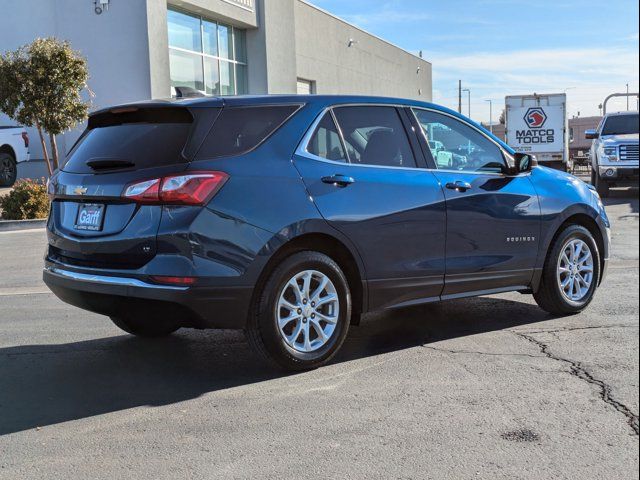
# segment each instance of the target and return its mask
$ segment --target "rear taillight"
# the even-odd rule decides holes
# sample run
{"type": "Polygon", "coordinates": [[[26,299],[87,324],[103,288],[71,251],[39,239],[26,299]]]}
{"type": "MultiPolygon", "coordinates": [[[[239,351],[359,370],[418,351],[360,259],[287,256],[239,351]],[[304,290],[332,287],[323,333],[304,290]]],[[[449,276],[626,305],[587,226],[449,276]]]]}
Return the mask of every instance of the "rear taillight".
{"type": "Polygon", "coordinates": [[[182,174],[147,180],[128,185],[123,192],[123,198],[140,203],[151,204],[194,205],[204,205],[221,189],[229,177],[225,172],[190,172],[182,174]]]}
{"type": "Polygon", "coordinates": [[[29,147],[29,137],[27,132],[25,130],[21,135],[24,142],[25,149],[29,147]]]}

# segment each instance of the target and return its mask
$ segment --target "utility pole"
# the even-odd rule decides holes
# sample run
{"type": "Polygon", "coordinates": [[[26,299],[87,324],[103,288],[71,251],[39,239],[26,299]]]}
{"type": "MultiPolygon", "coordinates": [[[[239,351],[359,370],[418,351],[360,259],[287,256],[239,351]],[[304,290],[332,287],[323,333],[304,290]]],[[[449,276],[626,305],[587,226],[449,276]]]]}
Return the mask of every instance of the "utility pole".
{"type": "Polygon", "coordinates": [[[462,82],[463,81],[459,80],[458,97],[458,113],[462,113],[462,82]]]}
{"type": "Polygon", "coordinates": [[[493,128],[492,109],[492,100],[490,99],[488,100],[484,100],[487,101],[489,104],[490,113],[489,111],[490,116],[489,123],[490,131],[493,135],[493,128]]]}

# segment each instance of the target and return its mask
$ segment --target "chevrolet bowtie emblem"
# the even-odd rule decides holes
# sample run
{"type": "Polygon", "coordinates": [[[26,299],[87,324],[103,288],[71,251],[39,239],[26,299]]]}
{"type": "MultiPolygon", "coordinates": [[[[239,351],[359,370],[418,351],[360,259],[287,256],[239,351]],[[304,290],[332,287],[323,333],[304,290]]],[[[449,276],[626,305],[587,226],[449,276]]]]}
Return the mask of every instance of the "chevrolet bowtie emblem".
{"type": "Polygon", "coordinates": [[[75,188],[73,192],[76,195],[82,195],[86,194],[88,190],[86,187],[79,186],[75,188]]]}

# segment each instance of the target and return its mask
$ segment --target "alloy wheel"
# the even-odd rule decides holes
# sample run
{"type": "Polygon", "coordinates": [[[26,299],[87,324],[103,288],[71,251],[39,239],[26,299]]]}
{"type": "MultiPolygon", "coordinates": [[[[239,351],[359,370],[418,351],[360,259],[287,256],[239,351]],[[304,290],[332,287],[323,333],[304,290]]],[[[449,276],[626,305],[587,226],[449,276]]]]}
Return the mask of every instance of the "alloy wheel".
{"type": "Polygon", "coordinates": [[[7,182],[11,180],[13,176],[13,164],[11,159],[7,157],[3,157],[5,158],[0,158],[0,178],[3,182],[7,182]]]}
{"type": "Polygon", "coordinates": [[[286,282],[279,295],[276,310],[276,318],[280,335],[286,344],[291,348],[299,352],[306,353],[313,352],[323,347],[332,337],[336,329],[339,317],[340,309],[339,297],[335,286],[329,277],[323,273],[315,270],[307,270],[298,273],[286,282]]]}
{"type": "Polygon", "coordinates": [[[560,289],[564,297],[573,302],[579,302],[586,298],[594,280],[594,258],[590,248],[583,240],[573,238],[568,241],[562,249],[560,255],[557,272],[557,278],[560,289]]]}

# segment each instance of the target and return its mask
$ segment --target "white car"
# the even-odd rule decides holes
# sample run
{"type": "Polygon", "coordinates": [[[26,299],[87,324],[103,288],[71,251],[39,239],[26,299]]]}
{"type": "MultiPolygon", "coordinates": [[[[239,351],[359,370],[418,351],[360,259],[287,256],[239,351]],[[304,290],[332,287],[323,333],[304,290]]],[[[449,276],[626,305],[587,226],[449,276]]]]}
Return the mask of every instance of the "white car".
{"type": "Polygon", "coordinates": [[[11,187],[15,182],[17,175],[17,164],[25,161],[29,161],[30,157],[29,148],[29,137],[25,128],[21,127],[0,126],[0,187],[11,187]]]}

